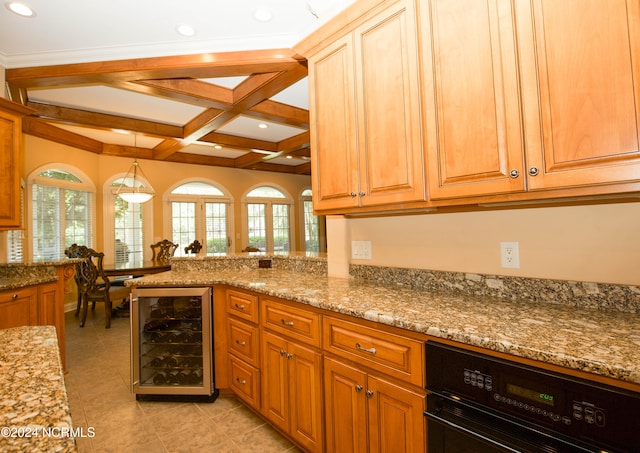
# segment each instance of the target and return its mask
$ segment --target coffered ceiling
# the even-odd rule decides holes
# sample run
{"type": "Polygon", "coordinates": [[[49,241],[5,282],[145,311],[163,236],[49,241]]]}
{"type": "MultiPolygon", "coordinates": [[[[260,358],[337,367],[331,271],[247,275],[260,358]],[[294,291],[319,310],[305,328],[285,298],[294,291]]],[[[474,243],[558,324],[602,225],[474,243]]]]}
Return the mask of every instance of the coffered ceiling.
{"type": "Polygon", "coordinates": [[[35,113],[24,121],[23,129],[26,133],[95,153],[209,165],[303,174],[310,174],[307,71],[306,61],[289,49],[324,22],[339,12],[352,1],[328,0],[318,1],[286,0],[258,1],[171,0],[135,1],[120,0],[81,2],[70,0],[24,0],[36,13],[28,18],[18,16],[3,7],[0,13],[0,62],[6,69],[5,76],[9,98],[33,108],[35,113]],[[193,36],[185,37],[175,32],[178,25],[190,25],[195,31],[193,36]]]}

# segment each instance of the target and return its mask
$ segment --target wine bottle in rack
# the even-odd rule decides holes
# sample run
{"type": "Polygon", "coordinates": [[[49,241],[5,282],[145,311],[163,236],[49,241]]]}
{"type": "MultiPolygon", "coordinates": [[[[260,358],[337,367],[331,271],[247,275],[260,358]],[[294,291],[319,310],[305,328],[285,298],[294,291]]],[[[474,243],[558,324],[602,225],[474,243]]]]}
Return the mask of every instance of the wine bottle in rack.
{"type": "Polygon", "coordinates": [[[153,384],[156,385],[164,385],[168,383],[168,374],[164,371],[159,371],[153,375],[153,384]]]}
{"type": "Polygon", "coordinates": [[[172,384],[170,385],[178,384],[177,379],[178,381],[178,376],[180,372],[180,370],[172,370],[167,373],[168,377],[167,378],[167,384],[172,384]]]}
{"type": "Polygon", "coordinates": [[[171,368],[175,368],[179,366],[181,364],[176,356],[167,355],[163,361],[163,366],[171,368]]]}
{"type": "Polygon", "coordinates": [[[203,383],[202,382],[202,370],[200,369],[195,369],[190,371],[188,378],[188,384],[194,385],[203,383]]]}
{"type": "Polygon", "coordinates": [[[151,360],[148,365],[155,368],[163,366],[166,356],[164,355],[158,355],[151,360]]]}

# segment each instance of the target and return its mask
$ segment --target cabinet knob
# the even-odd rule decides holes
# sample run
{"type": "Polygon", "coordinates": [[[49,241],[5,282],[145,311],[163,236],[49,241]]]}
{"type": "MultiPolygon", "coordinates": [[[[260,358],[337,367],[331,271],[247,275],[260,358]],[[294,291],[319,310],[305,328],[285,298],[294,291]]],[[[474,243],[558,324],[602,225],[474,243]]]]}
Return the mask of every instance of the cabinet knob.
{"type": "Polygon", "coordinates": [[[361,385],[356,385],[355,387],[355,391],[357,392],[361,392],[363,390],[363,386],[361,385]]]}
{"type": "Polygon", "coordinates": [[[244,310],[245,308],[246,307],[242,304],[239,304],[235,303],[235,308],[239,309],[240,310],[244,310]]]}
{"type": "Polygon", "coordinates": [[[366,394],[367,398],[372,398],[374,396],[374,392],[371,390],[367,390],[366,394]]]}
{"type": "Polygon", "coordinates": [[[294,322],[292,321],[286,321],[283,319],[281,319],[281,324],[282,324],[286,326],[292,327],[294,326],[294,322]]]}
{"type": "Polygon", "coordinates": [[[238,339],[236,339],[236,343],[241,346],[245,346],[246,344],[246,342],[244,341],[242,341],[238,339]]]}
{"type": "Polygon", "coordinates": [[[16,300],[18,298],[18,294],[13,294],[12,297],[13,300],[16,300]]]}
{"type": "Polygon", "coordinates": [[[364,197],[365,196],[365,192],[364,191],[360,191],[359,194],[360,197],[364,197]]]}
{"type": "Polygon", "coordinates": [[[236,377],[237,382],[243,385],[246,385],[246,380],[242,379],[238,377],[237,379],[236,377]]]}
{"type": "Polygon", "coordinates": [[[357,196],[356,192],[351,192],[350,195],[353,199],[354,198],[357,196]]]}
{"type": "Polygon", "coordinates": [[[285,356],[287,354],[285,350],[280,350],[280,352],[279,352],[281,356],[285,356]]]}
{"type": "Polygon", "coordinates": [[[534,166],[530,168],[528,172],[530,176],[537,176],[539,173],[539,169],[536,167],[534,166]]]}
{"type": "Polygon", "coordinates": [[[513,179],[515,179],[519,177],[519,170],[515,169],[512,169],[509,174],[509,176],[513,179]]]}
{"type": "Polygon", "coordinates": [[[293,354],[289,353],[286,354],[286,359],[289,360],[293,357],[293,354]]]}

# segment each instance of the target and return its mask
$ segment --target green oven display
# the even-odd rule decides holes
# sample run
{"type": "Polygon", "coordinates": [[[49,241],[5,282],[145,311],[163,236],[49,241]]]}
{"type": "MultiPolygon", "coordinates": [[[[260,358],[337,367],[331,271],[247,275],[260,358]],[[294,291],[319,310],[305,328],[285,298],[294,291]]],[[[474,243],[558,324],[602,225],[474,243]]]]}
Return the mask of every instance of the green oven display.
{"type": "Polygon", "coordinates": [[[508,393],[515,396],[519,396],[531,401],[549,406],[554,406],[554,396],[549,394],[518,386],[514,384],[507,384],[506,388],[508,393]]]}

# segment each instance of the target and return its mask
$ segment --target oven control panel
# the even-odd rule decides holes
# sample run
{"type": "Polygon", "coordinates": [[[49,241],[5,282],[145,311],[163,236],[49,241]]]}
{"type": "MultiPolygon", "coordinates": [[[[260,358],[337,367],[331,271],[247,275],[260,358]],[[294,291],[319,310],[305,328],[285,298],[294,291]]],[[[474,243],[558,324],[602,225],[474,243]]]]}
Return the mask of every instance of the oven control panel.
{"type": "Polygon", "coordinates": [[[495,402],[526,413],[546,418],[553,422],[569,425],[575,422],[580,422],[599,427],[606,427],[606,415],[604,409],[591,402],[574,400],[570,402],[571,407],[555,408],[555,397],[546,393],[513,384],[502,385],[507,390],[504,394],[494,390],[494,377],[478,370],[465,368],[462,374],[462,379],[465,385],[477,390],[487,392],[491,395],[495,402]]]}
{"type": "Polygon", "coordinates": [[[454,400],[499,414],[508,415],[566,435],[598,441],[605,445],[612,445],[627,438],[638,445],[638,449],[633,451],[640,451],[640,438],[630,437],[637,435],[637,422],[640,418],[640,394],[573,377],[429,341],[426,348],[427,378],[427,390],[437,394],[448,395],[454,400]]]}

